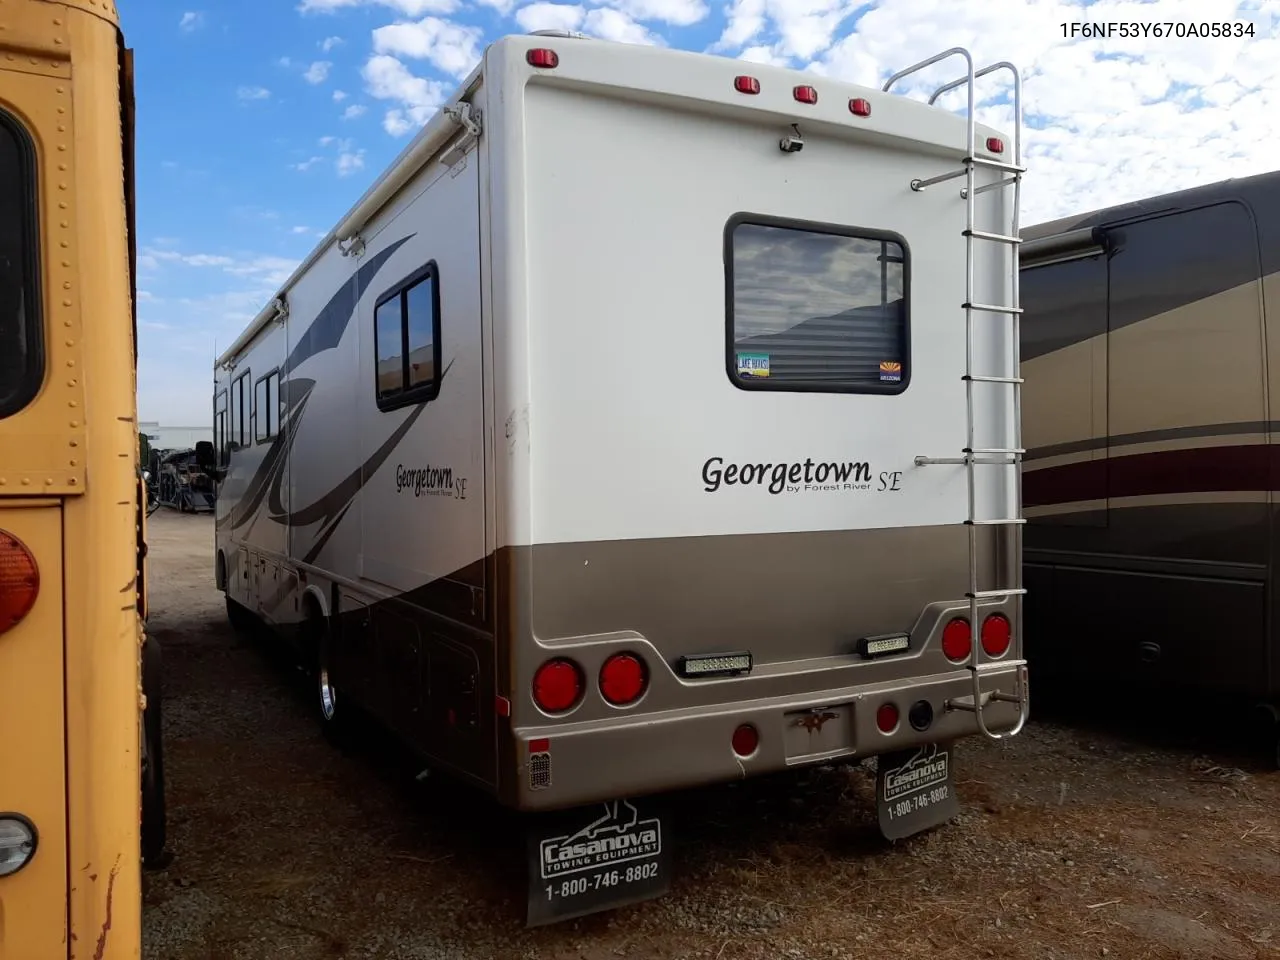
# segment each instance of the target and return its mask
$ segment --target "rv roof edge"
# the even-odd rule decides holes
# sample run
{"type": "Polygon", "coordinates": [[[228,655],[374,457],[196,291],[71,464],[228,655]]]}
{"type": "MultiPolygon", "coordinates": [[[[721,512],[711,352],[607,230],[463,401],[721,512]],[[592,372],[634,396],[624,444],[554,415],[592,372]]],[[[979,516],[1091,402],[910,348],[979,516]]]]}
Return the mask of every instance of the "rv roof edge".
{"type": "Polygon", "coordinates": [[[458,129],[460,122],[449,110],[471,94],[484,69],[483,59],[419,132],[347,212],[338,225],[327,234],[298,265],[285,282],[230,346],[216,360],[214,366],[219,367],[234,360],[278,312],[278,307],[294,284],[334,242],[351,239],[418,171],[437,152],[458,129]]]}
{"type": "Polygon", "coordinates": [[[1024,241],[1020,248],[1020,261],[1022,266],[1035,266],[1066,259],[1081,257],[1103,252],[1104,244],[1101,230],[1096,227],[1085,227],[1024,241]]]}

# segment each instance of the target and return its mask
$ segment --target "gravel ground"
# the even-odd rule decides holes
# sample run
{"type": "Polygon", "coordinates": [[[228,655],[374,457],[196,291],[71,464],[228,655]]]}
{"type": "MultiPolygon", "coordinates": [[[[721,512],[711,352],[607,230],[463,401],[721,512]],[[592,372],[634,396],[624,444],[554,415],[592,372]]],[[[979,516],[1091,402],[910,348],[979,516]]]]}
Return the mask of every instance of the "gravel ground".
{"type": "Polygon", "coordinates": [[[164,642],[166,754],[173,864],[145,877],[144,956],[149,960],[603,960],[616,957],[811,960],[822,958],[1167,958],[1280,959],[1280,774],[1221,735],[1193,739],[1171,725],[1186,707],[1120,735],[1038,718],[1011,744],[967,742],[956,753],[963,812],[951,825],[895,844],[881,840],[875,825],[871,768],[840,766],[691,792],[671,798],[674,880],[668,897],[534,931],[523,927],[524,889],[517,820],[466,790],[434,777],[418,782],[404,757],[380,737],[347,754],[325,742],[312,718],[307,692],[265,646],[231,633],[211,577],[212,520],[160,509],[150,520],[151,632],[164,642]]]}

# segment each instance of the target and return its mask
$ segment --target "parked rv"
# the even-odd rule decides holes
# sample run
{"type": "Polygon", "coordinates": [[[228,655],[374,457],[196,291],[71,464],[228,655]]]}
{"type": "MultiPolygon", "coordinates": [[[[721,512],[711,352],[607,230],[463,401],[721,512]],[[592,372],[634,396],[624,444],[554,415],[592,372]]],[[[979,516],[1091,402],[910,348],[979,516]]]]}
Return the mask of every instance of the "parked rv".
{"type": "Polygon", "coordinates": [[[890,837],[941,824],[957,809],[951,744],[974,734],[1006,738],[1021,729],[1029,709],[1020,631],[1016,260],[1019,142],[973,121],[974,80],[1015,69],[1003,62],[976,72],[965,50],[949,50],[891,78],[882,91],[724,58],[545,33],[498,40],[472,74],[217,362],[215,386],[216,578],[237,624],[260,620],[295,640],[314,671],[319,722],[336,729],[358,705],[440,770],[455,774],[522,812],[550,813],[531,846],[529,922],[540,923],[662,892],[668,880],[666,825],[647,799],[665,791],[839,760],[878,756],[880,823],[890,837]],[[890,91],[918,70],[949,60],[969,98],[965,117],[890,91]]]}
{"type": "Polygon", "coordinates": [[[1277,733],[1276,760],[1280,764],[1280,622],[1277,618],[1276,476],[1271,402],[1280,387],[1280,172],[1216,183],[1041,224],[1023,231],[1021,278],[1024,315],[1021,337],[1025,392],[1026,631],[1037,676],[1154,689],[1223,694],[1258,705],[1277,733]]]}

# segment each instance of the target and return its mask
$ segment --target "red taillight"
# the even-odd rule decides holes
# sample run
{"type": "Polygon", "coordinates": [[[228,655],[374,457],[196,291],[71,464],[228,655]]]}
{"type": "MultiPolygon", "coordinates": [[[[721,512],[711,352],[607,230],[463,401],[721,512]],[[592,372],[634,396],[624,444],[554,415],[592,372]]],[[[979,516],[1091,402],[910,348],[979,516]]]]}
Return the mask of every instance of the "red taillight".
{"type": "Polygon", "coordinates": [[[854,98],[849,101],[849,109],[852,114],[862,117],[867,117],[871,115],[871,105],[869,101],[862,98],[854,98]]]}
{"type": "Polygon", "coordinates": [[[981,640],[984,651],[990,656],[997,657],[1002,655],[1008,650],[1011,640],[1011,623],[1003,614],[995,613],[985,619],[981,631],[981,640]]]}
{"type": "Polygon", "coordinates": [[[554,68],[558,66],[558,56],[555,51],[547,48],[535,48],[529,50],[526,55],[527,62],[532,66],[540,68],[554,68]]]}
{"type": "Polygon", "coordinates": [[[963,661],[970,657],[972,643],[971,628],[967,620],[963,618],[954,618],[944,628],[942,636],[942,648],[945,655],[953,661],[963,661]]]}
{"type": "Polygon", "coordinates": [[[536,704],[545,711],[553,713],[565,711],[576,704],[580,698],[583,690],[583,683],[580,670],[573,662],[563,659],[554,659],[546,662],[537,671],[533,680],[533,694],[536,704]]]}
{"type": "Polygon", "coordinates": [[[761,88],[758,79],[745,75],[740,75],[735,77],[734,84],[735,90],[740,93],[749,94],[758,94],[761,88]]]}
{"type": "Polygon", "coordinates": [[[33,607],[39,592],[39,571],[34,556],[22,541],[8,532],[0,531],[0,634],[18,624],[33,607]]]}
{"type": "Polygon", "coordinates": [[[893,702],[885,702],[877,709],[876,720],[878,728],[884,733],[890,733],[897,728],[899,720],[899,710],[893,702]]]}
{"type": "Polygon", "coordinates": [[[647,682],[647,675],[643,662],[632,654],[622,653],[609,657],[601,668],[599,680],[601,693],[605,700],[614,705],[620,706],[628,704],[638,699],[645,689],[647,682]]]}
{"type": "Polygon", "coordinates": [[[731,742],[732,748],[737,755],[745,758],[755,753],[759,743],[759,737],[756,728],[750,724],[742,724],[737,727],[733,733],[731,742]]]}
{"type": "Polygon", "coordinates": [[[793,96],[797,101],[808,104],[816,104],[818,101],[818,94],[815,87],[807,85],[800,85],[793,88],[793,96]]]}
{"type": "Polygon", "coordinates": [[[1004,143],[1002,139],[997,137],[989,137],[986,141],[987,150],[992,153],[998,154],[1002,154],[1004,150],[1004,143]]]}

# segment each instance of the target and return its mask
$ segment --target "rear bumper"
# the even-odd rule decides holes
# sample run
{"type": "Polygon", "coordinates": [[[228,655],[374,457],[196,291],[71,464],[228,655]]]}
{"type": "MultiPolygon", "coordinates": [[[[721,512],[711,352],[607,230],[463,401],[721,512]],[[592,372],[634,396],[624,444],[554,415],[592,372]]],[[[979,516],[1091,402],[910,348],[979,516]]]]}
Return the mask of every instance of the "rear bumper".
{"type": "MultiPolygon", "coordinates": [[[[700,786],[831,761],[870,756],[927,743],[959,739],[979,732],[977,719],[971,710],[948,709],[947,702],[972,702],[972,682],[967,669],[937,675],[728,704],[587,722],[516,728],[514,790],[507,794],[521,810],[553,810],[592,802],[700,786]],[[737,756],[732,747],[733,732],[744,722],[753,725],[760,735],[757,750],[747,758],[737,756]],[[899,714],[897,728],[885,735],[877,726],[877,711],[885,702],[895,703],[899,714]],[[920,731],[909,722],[909,710],[921,700],[931,705],[932,722],[920,731]]],[[[987,729],[998,734],[1017,724],[1018,704],[992,701],[982,712],[987,729]]],[[[982,690],[1017,694],[1019,660],[982,675],[982,690]]]]}

